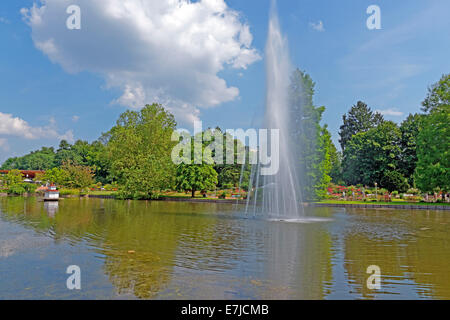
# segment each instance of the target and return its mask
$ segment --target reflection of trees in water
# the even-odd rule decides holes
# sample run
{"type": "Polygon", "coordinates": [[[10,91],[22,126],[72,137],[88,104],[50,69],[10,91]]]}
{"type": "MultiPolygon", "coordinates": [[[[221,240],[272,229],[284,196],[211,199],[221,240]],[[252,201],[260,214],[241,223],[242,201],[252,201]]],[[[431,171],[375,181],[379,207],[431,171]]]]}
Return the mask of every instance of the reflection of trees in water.
{"type": "Polygon", "coordinates": [[[96,251],[104,256],[104,270],[119,294],[133,294],[139,298],[152,298],[165,287],[170,280],[173,266],[177,264],[182,266],[188,262],[190,267],[196,269],[213,268],[215,264],[224,266],[223,248],[232,248],[237,235],[232,233],[227,234],[216,228],[217,217],[210,215],[221,206],[175,202],[119,201],[92,199],[65,199],[60,202],[58,211],[54,217],[49,217],[43,203],[31,198],[4,198],[0,200],[0,205],[7,218],[34,230],[50,235],[57,241],[66,240],[74,244],[85,241],[96,251]],[[175,259],[177,254],[185,254],[179,260],[175,259]],[[186,255],[190,255],[190,259],[186,259],[186,255]]]}
{"type": "Polygon", "coordinates": [[[409,279],[420,287],[415,289],[419,296],[428,297],[450,299],[450,276],[448,272],[450,263],[450,235],[448,231],[450,219],[445,212],[433,211],[401,211],[395,212],[368,210],[363,213],[359,210],[349,214],[355,214],[354,218],[358,219],[365,228],[358,228],[358,222],[344,235],[345,249],[345,267],[355,290],[365,298],[374,298],[377,292],[367,288],[366,281],[369,276],[366,272],[367,267],[371,265],[377,265],[381,268],[382,280],[381,292],[391,293],[398,288],[392,289],[393,283],[409,279]]]}
{"type": "Polygon", "coordinates": [[[144,299],[148,299],[157,295],[165,286],[170,280],[171,266],[165,261],[161,261],[161,257],[151,252],[144,252],[128,253],[128,251],[103,249],[102,252],[105,256],[104,272],[108,275],[111,282],[115,287],[118,294],[122,295],[131,293],[136,297],[144,299]]]}

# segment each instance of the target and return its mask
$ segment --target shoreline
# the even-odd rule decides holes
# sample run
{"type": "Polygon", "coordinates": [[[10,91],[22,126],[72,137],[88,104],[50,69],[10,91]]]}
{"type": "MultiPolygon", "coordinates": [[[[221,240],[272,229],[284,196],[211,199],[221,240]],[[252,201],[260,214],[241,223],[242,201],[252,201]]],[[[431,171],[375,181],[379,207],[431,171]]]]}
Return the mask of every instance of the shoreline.
{"type": "MultiPolygon", "coordinates": [[[[341,203],[335,203],[305,202],[302,206],[309,207],[324,207],[347,208],[377,209],[413,210],[435,210],[450,211],[450,205],[428,204],[423,203],[411,204],[377,204],[341,203]]],[[[248,204],[246,200],[221,199],[181,198],[162,197],[160,200],[147,200],[150,201],[169,201],[180,202],[203,203],[241,204],[242,205],[248,204]]],[[[74,198],[78,197],[104,199],[115,199],[115,196],[111,195],[92,195],[78,196],[73,195],[69,196],[61,196],[61,199],[68,198],[74,198]]],[[[7,193],[0,193],[0,197],[7,197],[7,193]]]]}
{"type": "MultiPolygon", "coordinates": [[[[335,207],[358,208],[379,209],[381,208],[403,210],[450,210],[450,205],[438,205],[418,204],[420,203],[414,205],[410,204],[391,204],[393,205],[385,204],[348,204],[344,203],[340,204],[328,203],[321,203],[314,202],[310,203],[302,203],[306,207],[335,207]]],[[[189,198],[177,198],[163,197],[158,200],[149,200],[152,201],[174,201],[178,202],[209,203],[240,204],[247,204],[246,200],[218,199],[203,199],[199,198],[195,199],[189,198]]],[[[99,195],[89,195],[88,198],[111,199],[115,199],[114,196],[106,195],[105,196],[99,195]]]]}

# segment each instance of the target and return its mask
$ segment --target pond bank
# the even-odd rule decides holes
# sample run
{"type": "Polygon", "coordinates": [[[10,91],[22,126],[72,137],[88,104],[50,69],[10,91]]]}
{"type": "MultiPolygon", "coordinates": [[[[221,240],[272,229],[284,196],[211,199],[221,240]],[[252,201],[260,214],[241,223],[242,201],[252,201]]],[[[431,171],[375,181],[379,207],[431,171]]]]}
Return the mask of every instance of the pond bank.
{"type": "MultiPolygon", "coordinates": [[[[433,205],[419,204],[415,205],[407,204],[391,204],[393,205],[385,204],[352,204],[344,203],[340,204],[336,203],[304,203],[304,206],[319,207],[337,207],[360,208],[378,208],[395,209],[406,210],[404,209],[413,210],[450,210],[450,206],[442,205],[433,205]]],[[[204,199],[198,198],[194,199],[190,198],[180,198],[162,197],[159,201],[168,201],[204,203],[217,203],[240,204],[247,204],[246,200],[220,199],[204,199]]],[[[89,198],[114,199],[114,196],[110,195],[89,195],[89,198]]]]}
{"type": "Polygon", "coordinates": [[[395,209],[406,210],[404,209],[413,210],[450,210],[450,206],[446,205],[435,205],[419,204],[415,205],[407,204],[391,204],[393,205],[385,204],[352,204],[344,203],[340,204],[336,203],[309,203],[308,206],[319,207],[335,207],[358,208],[378,208],[395,209]]]}

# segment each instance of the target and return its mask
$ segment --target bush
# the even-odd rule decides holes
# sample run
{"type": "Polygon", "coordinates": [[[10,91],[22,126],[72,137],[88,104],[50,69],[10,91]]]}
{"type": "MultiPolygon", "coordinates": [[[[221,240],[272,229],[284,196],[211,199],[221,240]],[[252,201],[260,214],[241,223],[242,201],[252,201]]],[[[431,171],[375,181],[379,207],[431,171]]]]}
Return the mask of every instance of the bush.
{"type": "Polygon", "coordinates": [[[24,185],[18,184],[13,184],[15,185],[11,185],[7,191],[8,194],[15,195],[23,195],[26,191],[26,189],[22,186],[24,185]]]}
{"type": "Polygon", "coordinates": [[[391,192],[395,190],[397,190],[401,192],[403,192],[407,190],[409,186],[407,182],[407,180],[400,172],[396,171],[386,171],[383,176],[380,182],[382,187],[387,189],[391,192]]]}
{"type": "Polygon", "coordinates": [[[60,191],[60,195],[62,196],[75,195],[79,195],[80,193],[81,192],[77,189],[61,189],[60,191]]]}
{"type": "Polygon", "coordinates": [[[411,188],[407,190],[407,194],[417,195],[421,193],[420,192],[419,189],[413,188],[411,188]]]}
{"type": "Polygon", "coordinates": [[[227,192],[221,192],[223,193],[219,194],[218,198],[221,199],[226,199],[227,194],[225,193],[227,192]]]}
{"type": "Polygon", "coordinates": [[[23,185],[24,188],[27,193],[35,193],[37,188],[37,185],[29,183],[27,183],[23,185]]]}
{"type": "Polygon", "coordinates": [[[393,197],[397,197],[399,194],[399,192],[397,191],[392,191],[392,193],[391,193],[393,197]]]}

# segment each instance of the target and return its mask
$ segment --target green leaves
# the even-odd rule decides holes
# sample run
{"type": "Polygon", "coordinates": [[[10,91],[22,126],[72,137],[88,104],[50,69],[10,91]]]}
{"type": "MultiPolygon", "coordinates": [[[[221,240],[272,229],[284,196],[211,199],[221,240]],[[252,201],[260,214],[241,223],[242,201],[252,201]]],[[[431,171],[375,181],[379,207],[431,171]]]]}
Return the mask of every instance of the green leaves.
{"type": "Polygon", "coordinates": [[[373,185],[375,182],[380,183],[386,172],[396,169],[399,166],[400,144],[401,133],[396,124],[390,121],[385,121],[378,126],[365,132],[360,132],[356,134],[348,141],[344,154],[343,173],[345,181],[349,184],[357,185],[355,184],[373,185]]]}
{"type": "Polygon", "coordinates": [[[107,146],[108,158],[111,165],[111,175],[122,187],[122,194],[124,198],[157,198],[161,190],[169,188],[173,185],[175,167],[171,159],[171,151],[175,144],[170,140],[176,125],[173,115],[168,112],[159,104],[147,105],[140,111],[127,111],[122,114],[114,127],[107,133],[108,141],[107,146]]]}
{"type": "Polygon", "coordinates": [[[383,122],[384,120],[382,115],[378,113],[374,113],[364,102],[358,101],[356,105],[353,106],[347,114],[343,116],[343,124],[340,128],[340,132],[339,133],[340,137],[339,141],[343,151],[345,149],[349,140],[356,134],[360,132],[365,132],[372,128],[377,126],[383,122]]]}
{"type": "Polygon", "coordinates": [[[204,164],[181,164],[177,167],[176,182],[177,190],[184,191],[190,190],[192,193],[192,197],[194,197],[196,191],[203,191],[214,190],[218,182],[218,177],[217,173],[212,165],[204,164]]]}
{"type": "Polygon", "coordinates": [[[440,189],[445,192],[450,191],[450,122],[449,87],[450,75],[441,77],[443,78],[431,88],[428,96],[423,103],[424,109],[430,112],[423,117],[419,134],[417,140],[417,165],[415,173],[415,178],[416,184],[422,191],[429,192],[433,192],[440,189]]]}
{"type": "Polygon", "coordinates": [[[323,198],[326,194],[326,188],[331,180],[329,175],[331,170],[331,163],[330,152],[332,152],[332,144],[331,137],[326,127],[322,127],[320,123],[325,107],[318,107],[314,106],[313,101],[314,90],[315,84],[308,74],[297,69],[291,77],[291,82],[289,90],[289,100],[291,113],[290,117],[291,121],[291,140],[299,142],[297,155],[298,163],[297,171],[299,176],[302,196],[304,200],[313,200],[323,198]]]}

